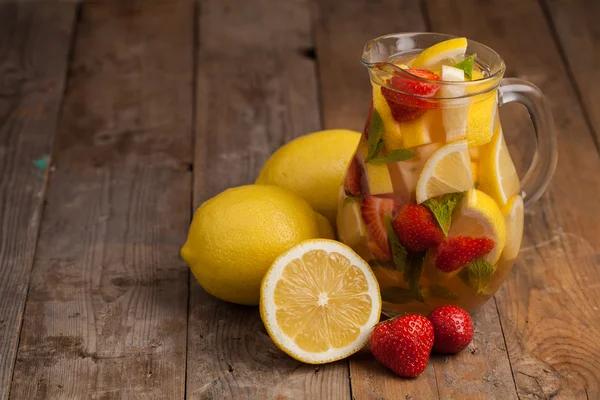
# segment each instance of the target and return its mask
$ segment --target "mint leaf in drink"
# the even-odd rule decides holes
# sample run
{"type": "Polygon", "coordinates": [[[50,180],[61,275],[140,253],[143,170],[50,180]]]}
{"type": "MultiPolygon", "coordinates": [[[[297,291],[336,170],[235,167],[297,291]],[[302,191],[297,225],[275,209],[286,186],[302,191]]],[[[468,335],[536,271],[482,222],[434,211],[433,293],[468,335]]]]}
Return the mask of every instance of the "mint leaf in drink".
{"type": "Polygon", "coordinates": [[[455,207],[465,194],[463,193],[450,193],[445,195],[440,199],[429,199],[422,204],[429,209],[433,214],[445,236],[447,236],[451,223],[451,219],[452,213],[455,207]]]}
{"type": "Polygon", "coordinates": [[[413,292],[408,288],[396,287],[388,287],[381,290],[381,294],[382,300],[388,302],[396,304],[404,304],[408,303],[412,301],[418,301],[415,297],[413,292]]]}
{"type": "Polygon", "coordinates": [[[391,247],[394,263],[398,271],[403,271],[406,265],[406,261],[408,253],[406,249],[400,242],[393,229],[389,215],[384,218],[384,221],[388,235],[391,247]]]}
{"type": "Polygon", "coordinates": [[[360,201],[362,200],[362,196],[358,196],[349,194],[346,194],[346,196],[344,199],[343,205],[345,206],[346,205],[353,202],[354,201],[360,201]]]}
{"type": "Polygon", "coordinates": [[[478,293],[478,294],[483,293],[495,271],[495,267],[484,259],[481,258],[473,261],[462,270],[459,275],[464,282],[478,293]]]}
{"type": "Polygon", "coordinates": [[[436,284],[432,284],[426,289],[429,297],[442,299],[453,300],[459,299],[457,295],[449,289],[444,286],[436,284]]]}
{"type": "Polygon", "coordinates": [[[380,153],[383,148],[383,142],[382,138],[383,132],[383,121],[380,115],[376,109],[373,109],[368,129],[368,153],[366,159],[368,161],[375,157],[380,153]]]}
{"type": "Polygon", "coordinates": [[[472,73],[476,54],[472,54],[472,55],[466,58],[455,65],[453,66],[456,68],[463,70],[466,76],[470,79],[472,79],[472,73]]]}
{"type": "Polygon", "coordinates": [[[415,156],[415,155],[412,151],[405,149],[398,149],[376,156],[366,161],[372,164],[383,164],[391,162],[405,161],[415,156]]]}

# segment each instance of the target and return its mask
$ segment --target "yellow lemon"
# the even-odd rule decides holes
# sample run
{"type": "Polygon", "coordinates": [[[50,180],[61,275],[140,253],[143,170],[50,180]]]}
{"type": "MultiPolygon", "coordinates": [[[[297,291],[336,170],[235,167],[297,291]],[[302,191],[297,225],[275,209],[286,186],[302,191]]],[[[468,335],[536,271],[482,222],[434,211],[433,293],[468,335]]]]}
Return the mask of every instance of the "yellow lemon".
{"type": "Polygon", "coordinates": [[[497,103],[497,90],[493,90],[488,93],[476,96],[471,103],[468,114],[468,119],[466,127],[466,138],[470,147],[475,147],[483,145],[491,141],[496,123],[497,103]]]}
{"type": "Polygon", "coordinates": [[[467,142],[464,140],[459,141],[447,144],[435,151],[425,164],[419,176],[416,187],[416,199],[419,204],[430,198],[449,193],[460,192],[466,191],[473,187],[474,182],[467,142]]]}
{"type": "Polygon", "coordinates": [[[321,214],[315,212],[316,216],[319,234],[319,237],[327,239],[335,239],[335,237],[333,229],[331,224],[327,218],[321,214]]]}
{"type": "Polygon", "coordinates": [[[346,169],[357,147],[360,137],[360,133],[348,130],[339,129],[321,131],[306,135],[293,140],[280,148],[269,158],[263,167],[256,181],[259,184],[272,184],[290,189],[306,200],[314,210],[324,215],[334,225],[337,212],[337,197],[339,188],[342,183],[346,169]]]}
{"type": "MultiPolygon", "coordinates": [[[[284,188],[270,185],[248,185],[227,190],[202,204],[195,213],[190,228],[187,240],[181,250],[181,256],[188,264],[193,274],[201,286],[209,293],[222,300],[247,305],[258,305],[261,281],[268,268],[279,255],[303,240],[321,237],[324,222],[301,197],[284,188]]],[[[331,232],[324,234],[331,238],[331,232]]]]}
{"type": "Polygon", "coordinates": [[[506,235],[506,231],[505,218],[497,204],[490,196],[479,190],[475,189],[471,189],[466,193],[453,212],[451,225],[448,236],[454,236],[485,237],[493,240],[495,244],[494,248],[484,258],[492,264],[496,264],[505,245],[506,235]]]}
{"type": "Polygon", "coordinates": [[[510,197],[518,194],[520,189],[520,184],[516,169],[507,148],[501,128],[498,128],[489,143],[481,148],[481,158],[479,164],[479,185],[479,189],[490,195],[501,206],[505,205],[510,197]]]}
{"type": "Polygon", "coordinates": [[[464,38],[457,38],[444,41],[431,46],[420,53],[411,63],[411,68],[439,69],[441,65],[448,61],[448,65],[455,63],[464,57],[468,44],[467,39],[463,37],[464,38]]]}
{"type": "Polygon", "coordinates": [[[330,362],[347,357],[362,348],[368,340],[372,329],[379,321],[381,310],[381,300],[377,280],[367,263],[348,247],[338,242],[329,240],[309,240],[301,243],[279,256],[270,268],[263,279],[260,294],[260,314],[266,329],[274,343],[282,350],[295,359],[306,363],[317,364],[330,362]]]}
{"type": "Polygon", "coordinates": [[[506,241],[504,249],[501,256],[501,260],[513,260],[517,257],[521,244],[523,235],[524,215],[524,206],[522,197],[519,195],[515,195],[509,199],[508,203],[501,209],[505,219],[506,229],[506,241]]]}

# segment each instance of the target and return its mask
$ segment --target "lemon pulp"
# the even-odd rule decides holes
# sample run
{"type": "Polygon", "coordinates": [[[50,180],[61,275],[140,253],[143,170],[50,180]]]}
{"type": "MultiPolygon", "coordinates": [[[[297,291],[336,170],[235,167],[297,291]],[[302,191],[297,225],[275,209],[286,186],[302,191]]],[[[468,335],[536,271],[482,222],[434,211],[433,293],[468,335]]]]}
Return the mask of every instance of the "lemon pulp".
{"type": "Polygon", "coordinates": [[[434,153],[425,164],[417,182],[416,189],[416,198],[418,203],[422,203],[428,199],[434,197],[449,193],[462,192],[466,191],[472,188],[474,183],[470,157],[466,140],[456,141],[443,146],[434,153]]]}
{"type": "Polygon", "coordinates": [[[452,222],[449,232],[449,236],[453,236],[486,237],[493,240],[495,244],[494,248],[483,258],[492,264],[496,264],[505,245],[506,235],[506,229],[504,216],[496,203],[491,197],[476,189],[470,189],[464,196],[455,209],[452,216],[452,222]]]}
{"type": "Polygon", "coordinates": [[[275,344],[291,356],[301,361],[311,363],[322,363],[344,358],[358,350],[367,342],[372,327],[378,322],[381,306],[378,286],[374,275],[367,264],[349,248],[338,242],[327,240],[311,240],[299,244],[283,255],[275,262],[264,278],[261,290],[261,315],[266,328],[275,344]]]}

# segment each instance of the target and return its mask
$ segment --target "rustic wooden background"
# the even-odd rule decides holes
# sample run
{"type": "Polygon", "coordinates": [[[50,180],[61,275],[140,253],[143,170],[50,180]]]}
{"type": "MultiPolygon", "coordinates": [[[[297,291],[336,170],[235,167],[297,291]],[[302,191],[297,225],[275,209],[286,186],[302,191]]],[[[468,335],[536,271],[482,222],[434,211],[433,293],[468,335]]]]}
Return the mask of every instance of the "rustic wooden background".
{"type": "MultiPolygon", "coordinates": [[[[257,399],[600,399],[600,156],[600,2],[596,0],[320,0],[95,1],[81,2],[49,1],[0,2],[0,399],[257,399]],[[513,272],[498,294],[475,315],[476,337],[470,348],[454,358],[434,356],[424,374],[413,380],[399,379],[381,367],[364,351],[346,360],[319,367],[300,364],[279,351],[269,340],[255,308],[232,305],[210,297],[196,284],[178,255],[194,208],[206,199],[231,186],[250,183],[273,150],[294,137],[323,128],[362,129],[369,101],[368,75],[359,62],[362,45],[368,39],[390,32],[428,30],[464,35],[487,44],[506,57],[507,75],[531,80],[549,96],[558,130],[559,164],[551,188],[536,205],[527,210],[523,248],[513,272]]],[[[531,124],[521,107],[509,104],[501,112],[518,163],[530,161],[531,124]]]]}

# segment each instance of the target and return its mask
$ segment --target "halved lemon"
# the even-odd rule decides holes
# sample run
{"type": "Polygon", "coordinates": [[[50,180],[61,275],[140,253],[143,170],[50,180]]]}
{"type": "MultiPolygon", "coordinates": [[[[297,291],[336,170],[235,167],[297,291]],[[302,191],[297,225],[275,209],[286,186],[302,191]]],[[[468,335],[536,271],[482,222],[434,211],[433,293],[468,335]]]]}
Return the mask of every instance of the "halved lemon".
{"type": "Polygon", "coordinates": [[[507,148],[502,132],[501,128],[498,128],[489,143],[481,148],[481,157],[479,167],[480,172],[479,185],[479,189],[490,195],[501,206],[505,205],[510,197],[519,194],[520,188],[520,184],[516,169],[507,148]]]}
{"type": "Polygon", "coordinates": [[[521,244],[523,235],[524,215],[524,206],[522,197],[519,194],[510,198],[507,204],[501,209],[505,219],[506,231],[506,241],[504,249],[501,256],[502,260],[513,260],[517,257],[521,244]]]}
{"type": "Polygon", "coordinates": [[[379,320],[381,309],[381,300],[377,280],[367,263],[348,247],[336,241],[320,239],[304,241],[283,254],[277,259],[267,272],[262,282],[260,300],[260,313],[267,331],[274,343],[283,351],[292,357],[305,363],[316,364],[331,362],[347,357],[362,348],[368,340],[372,329],[379,320]]]}
{"type": "Polygon", "coordinates": [[[434,197],[449,193],[460,192],[466,191],[472,188],[474,183],[469,153],[466,140],[456,141],[443,146],[434,153],[425,164],[417,182],[416,189],[416,198],[418,203],[422,203],[428,199],[434,197]]]}
{"type": "Polygon", "coordinates": [[[485,237],[491,239],[495,242],[495,246],[484,258],[492,264],[496,264],[504,248],[506,239],[506,228],[504,216],[496,203],[491,197],[479,190],[475,189],[471,189],[465,195],[456,207],[452,215],[452,220],[448,236],[467,236],[475,238],[485,237]]]}
{"type": "Polygon", "coordinates": [[[464,57],[468,43],[465,37],[452,39],[438,43],[422,51],[411,63],[411,68],[423,68],[432,69],[438,68],[447,60],[455,63],[464,57]]]}

